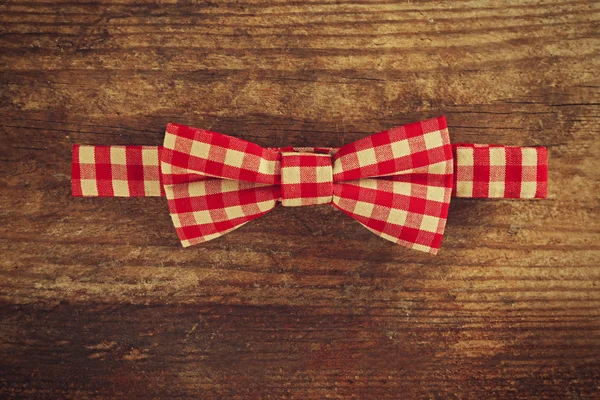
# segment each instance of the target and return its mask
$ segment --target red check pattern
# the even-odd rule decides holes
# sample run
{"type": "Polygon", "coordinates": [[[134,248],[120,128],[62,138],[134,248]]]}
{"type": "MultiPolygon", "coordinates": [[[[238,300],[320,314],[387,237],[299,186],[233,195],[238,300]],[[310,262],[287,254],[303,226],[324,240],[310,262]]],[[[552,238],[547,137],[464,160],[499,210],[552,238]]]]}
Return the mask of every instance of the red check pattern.
{"type": "Polygon", "coordinates": [[[437,118],[403,126],[367,137],[343,147],[333,156],[334,162],[333,172],[335,180],[333,205],[381,237],[410,248],[435,254],[440,245],[446,222],[452,188],[453,158],[445,118],[437,118]]]}
{"type": "Polygon", "coordinates": [[[173,223],[181,242],[184,247],[208,241],[223,235],[266,213],[275,207],[280,194],[278,186],[273,186],[241,181],[221,179],[209,179],[198,181],[192,181],[186,184],[165,185],[166,193],[173,223]]]}
{"type": "Polygon", "coordinates": [[[74,145],[72,151],[72,196],[124,197],[155,196],[165,195],[161,182],[157,147],[149,146],[88,146],[74,145]]]}
{"type": "Polygon", "coordinates": [[[388,130],[338,148],[264,148],[241,139],[205,130],[174,124],[168,124],[163,146],[73,146],[72,192],[74,196],[166,196],[175,228],[183,246],[189,246],[219,237],[268,212],[280,202],[285,206],[294,206],[330,203],[381,237],[410,248],[436,254],[442,239],[451,195],[461,197],[539,198],[547,195],[547,149],[535,148],[466,144],[450,145],[445,118],[441,117],[388,130]]]}
{"type": "Polygon", "coordinates": [[[282,152],[281,167],[281,202],[283,206],[301,206],[331,203],[333,194],[332,160],[330,154],[325,154],[302,152],[282,152]]]}
{"type": "Polygon", "coordinates": [[[167,124],[163,148],[160,154],[160,158],[164,183],[168,185],[184,182],[215,178],[235,180],[267,184],[280,184],[280,165],[281,155],[279,151],[265,148],[258,145],[241,139],[210,131],[176,124],[167,124]]]}
{"type": "Polygon", "coordinates": [[[545,147],[522,147],[470,144],[461,144],[454,147],[456,163],[455,180],[455,197],[480,198],[546,198],[547,194],[548,174],[548,153],[545,147]]]}
{"type": "Polygon", "coordinates": [[[257,218],[274,208],[280,196],[281,170],[280,164],[281,156],[280,152],[262,147],[244,140],[210,131],[174,124],[168,124],[160,157],[163,182],[173,223],[183,246],[188,246],[213,239],[241,226],[253,219],[257,218]]]}
{"type": "Polygon", "coordinates": [[[334,154],[305,153],[263,148],[255,144],[210,131],[173,124],[168,125],[163,148],[160,157],[164,185],[174,225],[184,246],[211,240],[264,214],[276,206],[277,200],[288,206],[331,202],[336,207],[382,237],[408,247],[433,253],[437,253],[445,225],[452,187],[453,159],[445,118],[437,118],[385,131],[342,147],[334,154]]]}

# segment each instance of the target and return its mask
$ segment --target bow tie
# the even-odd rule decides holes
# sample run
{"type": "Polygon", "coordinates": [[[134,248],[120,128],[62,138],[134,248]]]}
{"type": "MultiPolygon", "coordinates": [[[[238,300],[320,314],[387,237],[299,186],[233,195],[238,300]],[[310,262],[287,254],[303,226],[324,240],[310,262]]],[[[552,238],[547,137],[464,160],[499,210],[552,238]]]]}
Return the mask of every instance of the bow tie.
{"type": "Polygon", "coordinates": [[[300,206],[330,204],[383,238],[410,248],[435,254],[440,246],[446,223],[451,195],[462,197],[538,198],[546,196],[547,174],[547,150],[542,147],[517,147],[463,144],[451,146],[444,116],[387,130],[345,145],[339,148],[264,148],[254,143],[223,134],[176,124],[168,124],[162,147],[140,146],[74,146],[72,186],[74,196],[155,196],[166,195],[173,223],[183,247],[217,238],[274,209],[279,202],[283,206],[300,206]]]}

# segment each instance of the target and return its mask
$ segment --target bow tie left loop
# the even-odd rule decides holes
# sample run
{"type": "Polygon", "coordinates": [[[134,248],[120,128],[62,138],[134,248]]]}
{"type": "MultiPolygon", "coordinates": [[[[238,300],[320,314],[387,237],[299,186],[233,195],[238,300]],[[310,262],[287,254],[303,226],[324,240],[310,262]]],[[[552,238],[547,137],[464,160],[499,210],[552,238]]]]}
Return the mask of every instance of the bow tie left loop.
{"type": "Polygon", "coordinates": [[[175,124],[168,124],[163,147],[160,153],[161,170],[165,192],[174,226],[184,247],[210,240],[225,234],[262,215],[274,208],[280,196],[280,153],[241,139],[213,132],[175,124]]]}
{"type": "Polygon", "coordinates": [[[171,123],[167,125],[163,148],[160,155],[161,166],[165,184],[171,184],[176,181],[199,180],[210,178],[217,178],[259,183],[264,184],[280,184],[280,167],[281,153],[241,139],[218,133],[171,123]]]}

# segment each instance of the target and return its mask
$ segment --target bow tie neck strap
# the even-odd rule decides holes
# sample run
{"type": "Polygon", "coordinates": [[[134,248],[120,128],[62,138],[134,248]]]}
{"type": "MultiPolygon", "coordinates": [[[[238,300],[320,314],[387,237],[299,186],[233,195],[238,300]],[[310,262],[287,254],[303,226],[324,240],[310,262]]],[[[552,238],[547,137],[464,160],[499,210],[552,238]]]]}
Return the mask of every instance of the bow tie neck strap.
{"type": "Polygon", "coordinates": [[[453,149],[455,164],[455,168],[453,188],[453,196],[465,198],[504,198],[523,199],[546,198],[548,187],[548,151],[546,147],[527,147],[475,144],[454,144],[453,149]]]}
{"type": "MultiPolygon", "coordinates": [[[[546,198],[548,186],[548,150],[544,147],[527,147],[475,144],[453,144],[452,149],[454,156],[454,172],[452,197],[467,198],[546,198]]],[[[165,196],[163,179],[159,158],[163,146],[124,146],[82,145],[74,144],[72,150],[72,174],[71,179],[72,195],[76,197],[150,197],[165,196]]],[[[182,181],[203,181],[208,177],[175,169],[176,173],[172,170],[169,178],[171,183],[182,181]]],[[[419,179],[418,174],[391,176],[390,180],[419,179]]],[[[312,150],[319,152],[331,150],[324,148],[302,148],[303,151],[312,150]]]]}
{"type": "Polygon", "coordinates": [[[161,174],[159,155],[161,147],[153,146],[115,146],[93,145],[80,145],[74,144],[72,150],[72,172],[71,179],[73,196],[80,197],[152,197],[165,195],[161,174]]]}

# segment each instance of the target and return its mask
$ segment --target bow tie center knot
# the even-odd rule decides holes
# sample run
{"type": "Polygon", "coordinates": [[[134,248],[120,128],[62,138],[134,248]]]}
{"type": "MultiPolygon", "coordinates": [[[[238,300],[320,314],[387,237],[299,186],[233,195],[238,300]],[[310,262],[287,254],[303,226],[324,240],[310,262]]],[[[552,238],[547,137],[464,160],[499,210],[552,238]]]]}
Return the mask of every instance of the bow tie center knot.
{"type": "Polygon", "coordinates": [[[333,198],[333,183],[332,160],[330,154],[325,154],[302,152],[282,152],[281,165],[281,202],[283,206],[296,206],[311,205],[331,203],[333,198]]]}

